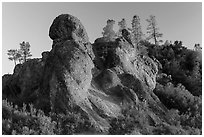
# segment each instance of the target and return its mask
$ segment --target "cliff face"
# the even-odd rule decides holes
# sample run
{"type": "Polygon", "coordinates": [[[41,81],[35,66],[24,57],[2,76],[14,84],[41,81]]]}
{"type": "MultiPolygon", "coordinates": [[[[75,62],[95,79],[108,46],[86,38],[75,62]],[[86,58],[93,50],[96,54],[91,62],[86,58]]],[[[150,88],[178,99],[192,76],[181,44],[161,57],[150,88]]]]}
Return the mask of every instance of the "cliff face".
{"type": "Polygon", "coordinates": [[[123,37],[118,38],[114,41],[107,41],[102,38],[98,39],[91,46],[86,31],[79,19],[68,14],[64,14],[57,17],[53,22],[50,28],[49,35],[53,41],[52,50],[49,52],[44,52],[42,55],[42,59],[33,59],[26,62],[20,66],[16,66],[14,74],[11,76],[7,76],[3,82],[3,93],[4,97],[15,103],[33,103],[38,108],[48,111],[60,113],[65,113],[78,110],[85,115],[98,131],[106,132],[111,127],[110,122],[111,119],[123,116],[122,109],[130,106],[135,108],[140,104],[144,104],[147,114],[155,123],[159,123],[161,121],[162,117],[158,115],[166,111],[157,97],[152,92],[156,84],[156,77],[158,70],[156,63],[153,60],[146,56],[139,56],[131,44],[123,37]]]}

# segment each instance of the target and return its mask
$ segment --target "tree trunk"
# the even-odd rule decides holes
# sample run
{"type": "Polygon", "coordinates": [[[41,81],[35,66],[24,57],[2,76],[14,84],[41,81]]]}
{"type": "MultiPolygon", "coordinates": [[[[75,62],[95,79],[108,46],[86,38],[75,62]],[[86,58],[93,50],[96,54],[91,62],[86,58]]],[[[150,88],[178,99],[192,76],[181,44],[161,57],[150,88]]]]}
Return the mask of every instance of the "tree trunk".
{"type": "Polygon", "coordinates": [[[157,44],[157,40],[155,36],[154,35],[155,46],[157,44]]]}
{"type": "Polygon", "coordinates": [[[26,55],[24,53],[24,62],[26,62],[26,55]]]}

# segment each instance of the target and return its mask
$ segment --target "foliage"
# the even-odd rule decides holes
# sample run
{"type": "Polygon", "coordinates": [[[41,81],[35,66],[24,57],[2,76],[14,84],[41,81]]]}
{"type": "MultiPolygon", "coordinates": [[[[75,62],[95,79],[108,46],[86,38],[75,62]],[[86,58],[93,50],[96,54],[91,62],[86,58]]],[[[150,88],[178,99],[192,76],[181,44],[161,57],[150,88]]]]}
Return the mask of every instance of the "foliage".
{"type": "Polygon", "coordinates": [[[132,37],[133,45],[136,47],[138,47],[140,43],[140,42],[142,39],[142,35],[143,35],[140,22],[140,19],[138,15],[135,15],[135,17],[134,15],[131,23],[132,25],[132,37]]]}
{"type": "MultiPolygon", "coordinates": [[[[170,111],[166,115],[166,119],[169,124],[178,128],[180,128],[185,131],[185,134],[201,134],[202,124],[202,97],[201,99],[202,91],[202,51],[200,47],[194,50],[188,49],[182,45],[182,41],[175,41],[173,45],[172,43],[167,43],[161,46],[160,46],[146,42],[142,43],[144,45],[148,48],[148,55],[153,58],[155,58],[162,64],[162,68],[159,73],[164,73],[172,79],[165,80],[167,79],[157,79],[157,84],[154,93],[158,96],[160,100],[170,111]]],[[[170,131],[168,126],[164,126],[169,130],[163,130],[162,128],[154,129],[155,133],[161,132],[161,133],[165,132],[170,131]]]]}
{"type": "Polygon", "coordinates": [[[20,42],[20,49],[22,56],[24,62],[26,62],[27,59],[31,56],[32,56],[31,52],[30,51],[30,46],[29,42],[24,42],[24,40],[21,44],[20,42]]]}
{"type": "Polygon", "coordinates": [[[114,40],[114,39],[116,35],[115,30],[114,32],[113,27],[115,23],[115,21],[113,20],[109,20],[111,19],[107,20],[107,24],[103,29],[104,32],[102,32],[104,38],[105,38],[111,41],[114,40]]]}
{"type": "Polygon", "coordinates": [[[155,44],[156,44],[161,41],[158,41],[158,38],[162,37],[163,34],[159,32],[159,28],[157,26],[156,17],[154,15],[150,15],[149,19],[145,20],[148,22],[147,32],[149,35],[147,38],[148,40],[153,39],[155,44]]]}
{"type": "Polygon", "coordinates": [[[123,35],[122,34],[122,30],[124,29],[127,29],[127,24],[125,19],[123,18],[119,23],[118,21],[119,31],[119,36],[123,35]]]}
{"type": "Polygon", "coordinates": [[[147,116],[147,113],[145,109],[144,110],[144,106],[141,102],[137,107],[133,107],[129,106],[129,107],[123,109],[122,112],[123,116],[118,118],[115,118],[111,120],[111,128],[109,130],[109,134],[115,135],[119,135],[132,134],[136,129],[138,135],[139,134],[149,134],[150,132],[147,116]]]}
{"type": "Polygon", "coordinates": [[[186,89],[192,94],[196,96],[200,96],[202,93],[202,54],[200,54],[200,52],[188,49],[187,48],[183,46],[181,41],[175,41],[174,44],[160,46],[148,43],[142,43],[144,46],[148,48],[148,54],[149,56],[157,59],[162,65],[162,73],[166,73],[167,75],[171,75],[173,84],[178,85],[176,84],[180,83],[185,86],[186,89]]]}
{"type": "Polygon", "coordinates": [[[165,85],[162,85],[158,83],[154,91],[154,93],[158,96],[161,101],[166,107],[170,109],[170,110],[166,115],[166,119],[171,125],[180,126],[188,132],[190,132],[186,134],[197,134],[199,130],[200,133],[201,132],[202,126],[202,102],[201,97],[193,96],[188,90],[187,91],[183,85],[179,84],[175,87],[172,83],[169,83],[165,85]]]}
{"type": "Polygon", "coordinates": [[[50,113],[50,118],[51,116],[54,121],[57,121],[56,127],[55,132],[56,130],[56,134],[63,135],[80,134],[84,132],[86,132],[93,131],[94,129],[93,125],[90,122],[88,118],[84,113],[77,109],[78,110],[71,111],[66,113],[66,114],[67,115],[63,114],[50,113]]]}
{"type": "Polygon", "coordinates": [[[3,100],[2,103],[2,133],[8,135],[14,134],[17,135],[47,135],[60,134],[58,135],[65,134],[76,134],[93,128],[90,122],[89,123],[86,119],[85,120],[83,115],[83,118],[79,112],[79,114],[70,112],[68,115],[52,113],[50,113],[47,117],[42,110],[37,110],[31,105],[28,106],[24,104],[22,108],[17,107],[19,106],[14,106],[13,104],[8,102],[7,100],[3,100]]]}
{"type": "MultiPolygon", "coordinates": [[[[186,120],[183,115],[180,115],[178,110],[174,109],[170,109],[165,115],[164,119],[166,120],[161,122],[156,121],[159,123],[152,125],[149,119],[148,118],[149,114],[148,110],[143,109],[145,107],[140,104],[138,108],[127,108],[122,111],[124,116],[123,117],[115,118],[111,120],[111,127],[109,130],[109,134],[114,135],[122,135],[139,134],[158,135],[180,135],[193,134],[193,135],[197,134],[201,134],[201,128],[193,127],[190,126],[190,124],[186,125],[183,122],[184,118],[186,120]]],[[[193,123],[197,122],[199,121],[193,121],[195,122],[193,123]]]]}
{"type": "Polygon", "coordinates": [[[185,130],[178,126],[170,125],[166,123],[163,123],[158,125],[152,130],[152,134],[161,135],[186,135],[187,133],[185,130]]]}
{"type": "Polygon", "coordinates": [[[160,84],[157,84],[156,89],[154,91],[155,94],[157,95],[167,108],[172,109],[170,108],[175,108],[183,112],[187,111],[191,105],[194,101],[194,96],[188,91],[187,91],[183,85],[179,84],[175,87],[174,86],[172,83],[166,83],[168,84],[164,86],[160,84]]]}
{"type": "Polygon", "coordinates": [[[21,60],[21,54],[19,50],[15,49],[11,49],[7,51],[9,52],[6,54],[10,57],[7,58],[12,61],[14,61],[15,67],[18,60],[20,64],[21,60]]]}
{"type": "Polygon", "coordinates": [[[8,50],[8,51],[7,55],[9,56],[8,59],[12,61],[14,61],[14,65],[16,66],[17,64],[17,60],[20,64],[24,62],[28,59],[28,58],[32,56],[31,52],[30,51],[30,46],[29,42],[24,42],[24,40],[21,44],[20,42],[20,49],[12,49],[8,50]]]}
{"type": "Polygon", "coordinates": [[[200,44],[195,44],[194,46],[194,50],[198,52],[202,53],[202,48],[200,44]]]}
{"type": "Polygon", "coordinates": [[[25,110],[27,109],[27,106],[24,104],[23,108],[19,108],[18,106],[14,106],[10,103],[5,100],[3,100],[2,103],[2,109],[3,115],[2,113],[3,120],[2,121],[3,134],[21,134],[19,135],[26,134],[54,134],[53,129],[54,131],[55,123],[54,121],[53,121],[43,113],[43,111],[39,110],[38,111],[31,105],[30,104],[30,109],[29,111],[25,110]]]}

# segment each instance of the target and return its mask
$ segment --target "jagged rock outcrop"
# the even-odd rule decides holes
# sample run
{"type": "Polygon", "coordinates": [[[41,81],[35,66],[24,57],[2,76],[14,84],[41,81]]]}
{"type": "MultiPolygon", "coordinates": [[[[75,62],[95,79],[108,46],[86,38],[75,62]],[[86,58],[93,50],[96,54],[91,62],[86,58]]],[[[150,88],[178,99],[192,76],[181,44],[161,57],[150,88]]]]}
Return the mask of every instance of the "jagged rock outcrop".
{"type": "Polygon", "coordinates": [[[152,92],[155,87],[156,83],[156,76],[158,71],[157,64],[153,60],[146,56],[138,55],[132,45],[124,38],[120,36],[115,42],[109,41],[103,41],[102,38],[95,40],[95,43],[93,45],[93,50],[95,54],[96,58],[94,59],[95,65],[102,72],[98,75],[99,79],[94,80],[103,86],[101,86],[102,91],[109,95],[113,98],[119,98],[117,103],[115,102],[120,108],[126,106],[132,106],[134,107],[141,103],[146,104],[147,110],[146,112],[150,119],[156,124],[160,123],[162,118],[167,110],[164,105],[160,102],[157,96],[152,92]]]}
{"type": "Polygon", "coordinates": [[[47,111],[51,111],[59,113],[66,113],[69,111],[79,111],[87,116],[89,120],[95,127],[98,131],[107,132],[110,127],[110,119],[122,116],[122,109],[128,106],[134,107],[141,103],[146,103],[154,109],[149,109],[147,114],[158,123],[160,118],[152,111],[157,110],[162,113],[165,111],[159,100],[152,91],[155,87],[156,83],[156,77],[158,70],[157,66],[153,60],[145,56],[138,56],[132,44],[123,37],[118,38],[114,41],[108,41],[101,38],[95,41],[95,42],[92,46],[90,43],[85,29],[77,17],[67,14],[63,14],[55,18],[50,28],[49,33],[50,38],[53,40],[52,51],[42,53],[42,59],[38,60],[31,60],[18,67],[16,66],[15,72],[10,79],[8,83],[3,86],[3,94],[15,93],[21,101],[32,101],[35,105],[37,107],[47,111]],[[159,106],[155,108],[155,105],[161,105],[159,106]]]}
{"type": "Polygon", "coordinates": [[[123,38],[119,38],[114,42],[98,42],[98,40],[96,40],[94,44],[93,49],[94,52],[96,57],[95,60],[96,67],[100,69],[104,69],[116,67],[121,68],[121,71],[128,74],[133,75],[141,81],[146,85],[148,86],[150,90],[154,90],[156,83],[156,75],[158,71],[157,65],[156,64],[153,60],[146,56],[137,56],[136,52],[137,52],[132,45],[123,38]]]}

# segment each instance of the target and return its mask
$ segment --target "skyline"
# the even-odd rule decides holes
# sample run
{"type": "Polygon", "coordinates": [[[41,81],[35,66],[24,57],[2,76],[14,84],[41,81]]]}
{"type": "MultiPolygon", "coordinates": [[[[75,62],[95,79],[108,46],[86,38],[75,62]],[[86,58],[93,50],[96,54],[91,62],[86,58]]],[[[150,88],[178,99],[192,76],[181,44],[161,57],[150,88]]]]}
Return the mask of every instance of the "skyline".
{"type": "Polygon", "coordinates": [[[147,25],[146,19],[151,15],[155,15],[160,31],[163,35],[162,39],[164,42],[167,40],[174,42],[176,40],[182,41],[185,46],[189,48],[193,48],[195,44],[199,43],[202,45],[202,2],[197,2],[185,3],[187,2],[175,3],[158,3],[146,2],[148,3],[137,2],[131,3],[133,2],[123,3],[116,2],[110,3],[91,3],[87,2],[85,3],[81,2],[76,3],[72,2],[65,2],[56,3],[58,2],[47,3],[49,2],[41,3],[35,2],[23,3],[13,2],[9,3],[3,2],[2,7],[2,63],[6,65],[2,66],[2,75],[6,73],[13,73],[14,66],[12,61],[8,61],[7,50],[12,49],[18,49],[19,45],[22,41],[26,41],[30,43],[31,47],[32,58],[41,57],[41,52],[51,50],[52,44],[52,40],[48,37],[49,28],[53,21],[58,15],[67,13],[75,16],[80,19],[86,30],[89,37],[91,43],[93,43],[95,39],[102,36],[103,28],[106,24],[107,19],[113,19],[116,21],[115,26],[115,30],[117,30],[117,23],[122,20],[122,17],[126,19],[128,27],[131,27],[131,23],[132,17],[136,14],[140,16],[143,33],[147,34],[146,33],[146,29],[147,25]]]}

